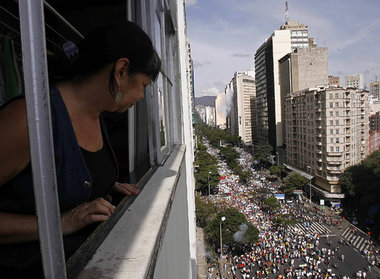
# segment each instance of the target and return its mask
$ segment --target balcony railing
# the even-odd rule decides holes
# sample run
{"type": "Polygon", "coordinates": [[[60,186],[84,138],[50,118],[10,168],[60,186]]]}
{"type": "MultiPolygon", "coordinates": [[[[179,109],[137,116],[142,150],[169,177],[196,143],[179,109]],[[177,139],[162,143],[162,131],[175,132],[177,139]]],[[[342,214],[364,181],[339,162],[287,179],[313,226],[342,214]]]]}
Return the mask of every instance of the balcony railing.
{"type": "Polygon", "coordinates": [[[342,152],[327,152],[327,156],[335,157],[338,156],[342,156],[342,152]]]}

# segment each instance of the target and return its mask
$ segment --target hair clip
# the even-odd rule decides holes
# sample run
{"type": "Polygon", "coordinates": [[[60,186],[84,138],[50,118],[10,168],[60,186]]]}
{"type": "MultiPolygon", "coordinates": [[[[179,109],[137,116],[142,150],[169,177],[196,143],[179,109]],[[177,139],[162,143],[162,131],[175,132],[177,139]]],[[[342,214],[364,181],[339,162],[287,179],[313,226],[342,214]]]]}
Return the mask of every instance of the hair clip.
{"type": "Polygon", "coordinates": [[[68,41],[63,44],[63,49],[68,59],[72,62],[74,62],[79,56],[79,51],[77,46],[71,41],[68,41]]]}

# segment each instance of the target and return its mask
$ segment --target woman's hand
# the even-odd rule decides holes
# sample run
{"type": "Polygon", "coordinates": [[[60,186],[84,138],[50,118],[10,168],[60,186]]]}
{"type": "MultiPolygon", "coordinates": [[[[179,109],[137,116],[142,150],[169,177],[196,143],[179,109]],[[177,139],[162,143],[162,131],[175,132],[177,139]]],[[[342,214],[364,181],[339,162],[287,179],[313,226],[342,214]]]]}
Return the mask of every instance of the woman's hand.
{"type": "Polygon", "coordinates": [[[95,200],[81,204],[75,208],[62,214],[61,222],[63,235],[67,235],[75,232],[79,230],[92,223],[106,221],[114,212],[115,207],[111,203],[107,201],[102,198],[95,199],[95,200]]]}
{"type": "Polygon", "coordinates": [[[136,184],[131,184],[116,182],[114,186],[113,190],[125,195],[131,196],[132,195],[137,195],[139,192],[138,188],[136,184]]]}

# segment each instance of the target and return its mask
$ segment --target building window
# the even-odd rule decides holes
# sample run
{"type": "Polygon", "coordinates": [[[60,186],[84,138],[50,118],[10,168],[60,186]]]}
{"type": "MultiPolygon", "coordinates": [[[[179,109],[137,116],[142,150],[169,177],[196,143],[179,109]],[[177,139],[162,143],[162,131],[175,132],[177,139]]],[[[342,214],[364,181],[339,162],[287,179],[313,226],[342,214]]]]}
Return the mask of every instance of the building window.
{"type": "Polygon", "coordinates": [[[334,147],[332,145],[330,148],[330,152],[334,152],[334,147]]]}
{"type": "Polygon", "coordinates": [[[336,138],[336,143],[339,143],[340,139],[339,141],[339,138],[336,138]]]}
{"type": "Polygon", "coordinates": [[[331,102],[329,104],[331,109],[332,107],[333,109],[333,102],[331,102]]]}
{"type": "Polygon", "coordinates": [[[333,111],[331,111],[329,113],[331,118],[332,116],[333,118],[333,111]]]}
{"type": "Polygon", "coordinates": [[[339,148],[340,149],[338,145],[336,148],[336,152],[339,152],[339,148]]]}
{"type": "Polygon", "coordinates": [[[339,134],[339,129],[336,129],[336,134],[339,134]]]}
{"type": "Polygon", "coordinates": [[[336,120],[336,124],[338,127],[339,123],[339,120],[336,120]]]}
{"type": "Polygon", "coordinates": [[[330,120],[330,126],[333,126],[333,120],[330,120]]]}
{"type": "Polygon", "coordinates": [[[334,134],[333,133],[333,129],[330,129],[330,135],[334,134]]]}

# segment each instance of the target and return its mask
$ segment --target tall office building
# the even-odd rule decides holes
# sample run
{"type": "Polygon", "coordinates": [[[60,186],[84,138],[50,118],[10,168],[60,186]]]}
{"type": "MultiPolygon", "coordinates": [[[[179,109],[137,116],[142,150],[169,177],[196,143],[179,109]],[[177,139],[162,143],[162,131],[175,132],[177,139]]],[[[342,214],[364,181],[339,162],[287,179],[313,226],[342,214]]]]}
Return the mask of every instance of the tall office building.
{"type": "Polygon", "coordinates": [[[283,144],[281,117],[281,99],[279,77],[279,59],[291,52],[291,45],[290,30],[275,30],[271,37],[257,50],[254,57],[255,63],[256,96],[257,124],[257,141],[258,145],[269,144],[276,150],[278,146],[282,146],[283,144]]]}
{"type": "Polygon", "coordinates": [[[351,87],[360,89],[364,89],[364,78],[363,74],[356,74],[352,75],[349,75],[345,76],[345,83],[346,87],[351,87]]]}
{"type": "Polygon", "coordinates": [[[376,82],[378,81],[370,83],[370,96],[374,99],[380,100],[380,82],[376,82]]]}
{"type": "MultiPolygon", "coordinates": [[[[307,48],[298,48],[292,53],[287,54],[279,60],[279,73],[280,79],[281,103],[284,104],[286,95],[287,96],[291,93],[306,89],[307,88],[314,88],[318,86],[326,86],[328,83],[328,51],[326,47],[321,48],[317,47],[311,47],[307,48]]],[[[282,148],[278,147],[277,150],[279,163],[282,163],[286,162],[286,155],[285,144],[282,148]]],[[[281,119],[282,127],[283,143],[285,143],[285,136],[286,122],[284,121],[285,117],[285,112],[283,109],[281,119]]]]}
{"type": "Polygon", "coordinates": [[[350,88],[322,87],[321,88],[305,90],[293,93],[286,97],[285,102],[287,161],[288,166],[312,176],[313,182],[312,194],[333,203],[338,203],[342,196],[339,182],[339,175],[348,167],[359,163],[369,152],[369,123],[368,118],[369,114],[368,91],[350,88]]]}
{"type": "Polygon", "coordinates": [[[280,27],[280,30],[290,30],[291,40],[291,47],[292,51],[293,51],[298,48],[305,48],[309,47],[308,26],[301,24],[296,20],[288,20],[285,24],[280,27]]]}
{"type": "Polygon", "coordinates": [[[231,97],[232,104],[231,113],[231,132],[239,136],[246,145],[251,145],[253,141],[253,133],[255,121],[254,104],[255,103],[256,91],[254,78],[252,73],[244,71],[240,71],[235,73],[229,85],[233,93],[231,97]]]}

